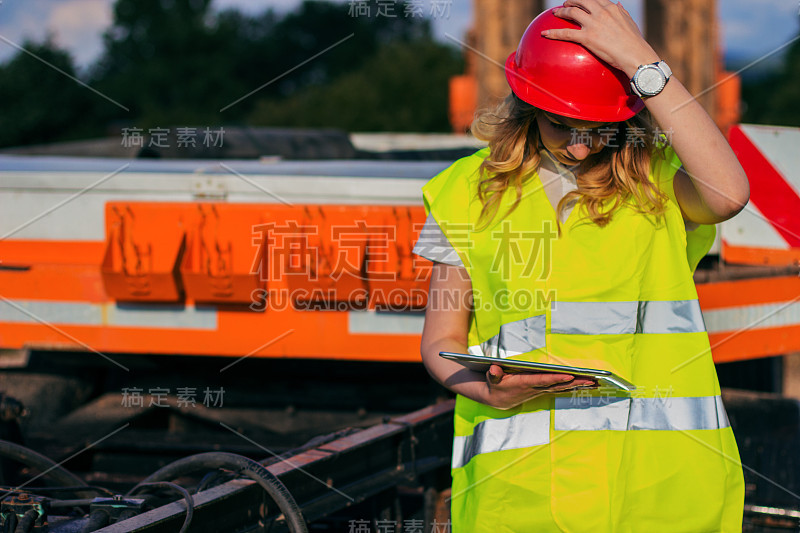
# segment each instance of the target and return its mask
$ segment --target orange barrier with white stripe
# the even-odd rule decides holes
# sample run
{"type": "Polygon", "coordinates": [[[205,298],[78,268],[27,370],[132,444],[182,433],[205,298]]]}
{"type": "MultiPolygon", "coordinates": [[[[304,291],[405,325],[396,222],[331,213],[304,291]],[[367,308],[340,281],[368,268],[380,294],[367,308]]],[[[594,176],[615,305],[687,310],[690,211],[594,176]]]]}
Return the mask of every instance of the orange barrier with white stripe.
{"type": "Polygon", "coordinates": [[[715,361],[719,362],[740,360],[777,355],[800,351],[800,278],[796,276],[781,276],[772,278],[761,278],[698,284],[698,294],[715,361]]]}

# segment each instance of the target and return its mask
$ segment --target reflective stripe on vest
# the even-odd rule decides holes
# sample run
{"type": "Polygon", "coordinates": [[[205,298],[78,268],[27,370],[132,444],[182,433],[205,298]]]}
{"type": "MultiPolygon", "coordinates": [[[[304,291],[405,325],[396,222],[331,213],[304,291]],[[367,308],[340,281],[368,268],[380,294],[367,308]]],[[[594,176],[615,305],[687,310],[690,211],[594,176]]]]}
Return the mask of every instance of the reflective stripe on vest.
{"type": "MultiPolygon", "coordinates": [[[[649,430],[676,431],[720,429],[730,426],[720,395],[704,397],[629,398],[603,397],[555,397],[554,431],[594,431],[607,430],[618,431],[649,430]]],[[[549,444],[550,410],[541,410],[516,415],[502,419],[488,419],[476,425],[473,434],[454,437],[452,468],[461,468],[479,454],[549,444]]]]}
{"type": "Polygon", "coordinates": [[[690,300],[662,301],[582,302],[551,301],[551,333],[592,335],[611,334],[632,334],[636,333],[653,334],[706,332],[698,299],[690,300]]]}
{"type": "Polygon", "coordinates": [[[484,355],[494,357],[505,358],[530,352],[545,347],[546,316],[542,314],[501,325],[499,333],[479,345],[468,347],[469,353],[475,355],[484,355]]]}
{"type": "Polygon", "coordinates": [[[462,436],[455,436],[453,444],[452,469],[464,466],[475,456],[480,454],[518,448],[523,448],[549,443],[550,417],[549,409],[532,412],[523,413],[506,418],[484,420],[476,425],[472,435],[462,436]]]}
{"type": "MultiPolygon", "coordinates": [[[[706,331],[698,300],[658,301],[582,302],[551,301],[551,333],[585,335],[618,334],[647,334],[692,333],[706,331]]],[[[545,347],[546,315],[539,315],[501,325],[499,333],[479,345],[469,346],[469,354],[505,358],[526,353],[545,347]]]]}
{"type": "Polygon", "coordinates": [[[636,430],[699,430],[724,428],[730,425],[720,396],[706,397],[623,398],[592,397],[584,398],[555,398],[554,430],[563,431],[611,430],[617,431],[636,430]]]}

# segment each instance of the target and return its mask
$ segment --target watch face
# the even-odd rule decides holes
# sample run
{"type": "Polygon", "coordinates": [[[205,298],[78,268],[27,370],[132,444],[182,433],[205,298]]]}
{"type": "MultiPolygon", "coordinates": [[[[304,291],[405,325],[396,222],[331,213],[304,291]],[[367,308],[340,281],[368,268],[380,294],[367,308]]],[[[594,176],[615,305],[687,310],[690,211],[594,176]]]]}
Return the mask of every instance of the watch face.
{"type": "Polygon", "coordinates": [[[654,95],[659,93],[665,84],[665,76],[660,70],[654,67],[642,69],[636,78],[635,82],[641,93],[645,95],[654,95]]]}

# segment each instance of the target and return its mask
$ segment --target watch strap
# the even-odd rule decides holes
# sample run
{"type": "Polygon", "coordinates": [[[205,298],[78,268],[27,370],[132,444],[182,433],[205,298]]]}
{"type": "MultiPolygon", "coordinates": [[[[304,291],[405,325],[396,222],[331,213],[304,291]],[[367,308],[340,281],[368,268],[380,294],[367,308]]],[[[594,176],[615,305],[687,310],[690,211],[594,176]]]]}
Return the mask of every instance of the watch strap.
{"type": "Polygon", "coordinates": [[[661,60],[654,64],[659,67],[666,76],[667,80],[669,80],[673,73],[672,72],[670,68],[664,60],[661,60]]]}

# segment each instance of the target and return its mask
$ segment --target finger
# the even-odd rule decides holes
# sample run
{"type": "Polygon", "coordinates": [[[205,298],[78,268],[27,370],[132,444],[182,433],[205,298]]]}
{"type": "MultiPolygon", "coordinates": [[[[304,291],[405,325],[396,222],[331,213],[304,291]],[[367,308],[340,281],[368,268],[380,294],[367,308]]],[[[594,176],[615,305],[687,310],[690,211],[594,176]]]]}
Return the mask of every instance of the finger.
{"type": "Polygon", "coordinates": [[[568,19],[576,22],[583,27],[591,21],[591,16],[581,8],[576,6],[577,7],[566,7],[558,8],[553,11],[553,14],[560,18],[568,19]]]}
{"type": "Polygon", "coordinates": [[[635,27],[637,31],[641,34],[638,26],[632,16],[624,7],[621,3],[617,3],[618,11],[622,14],[624,18],[627,22],[629,26],[635,27]]]}
{"type": "Polygon", "coordinates": [[[554,9],[553,13],[555,14],[562,9],[565,9],[570,7],[577,8],[587,13],[590,13],[589,8],[584,4],[586,3],[579,0],[566,0],[561,8],[554,9]]]}
{"type": "Polygon", "coordinates": [[[561,385],[554,386],[546,390],[550,392],[563,392],[572,390],[583,389],[593,389],[597,387],[597,384],[594,382],[582,380],[568,383],[561,385]]]}
{"type": "Polygon", "coordinates": [[[629,12],[628,12],[621,3],[622,2],[618,2],[616,5],[618,12],[622,14],[625,18],[631,20],[629,21],[633,21],[633,19],[629,12]]]}
{"type": "Polygon", "coordinates": [[[589,13],[595,12],[612,4],[611,0],[567,0],[564,2],[564,6],[571,5],[577,6],[589,13]]]}
{"type": "Polygon", "coordinates": [[[597,383],[591,380],[577,380],[570,385],[572,385],[576,387],[585,388],[589,388],[598,386],[597,385],[597,383]]]}
{"type": "Polygon", "coordinates": [[[491,364],[489,368],[488,372],[492,373],[492,374],[501,376],[505,374],[505,371],[502,366],[501,366],[497,364],[491,364]]]}
{"type": "Polygon", "coordinates": [[[574,29],[550,29],[542,31],[541,35],[546,38],[557,40],[563,40],[581,43],[581,34],[580,30],[574,29]]]}
{"type": "Polygon", "coordinates": [[[527,385],[535,388],[547,388],[552,386],[571,382],[575,379],[574,376],[567,374],[560,374],[544,373],[542,374],[529,374],[525,376],[526,382],[527,385]]]}
{"type": "Polygon", "coordinates": [[[498,365],[492,364],[489,369],[486,373],[486,377],[490,384],[498,384],[502,379],[504,372],[502,368],[498,365]]]}
{"type": "Polygon", "coordinates": [[[584,377],[573,377],[573,379],[568,382],[557,383],[553,386],[557,385],[559,386],[564,385],[570,387],[584,386],[597,384],[594,380],[584,377]]]}

